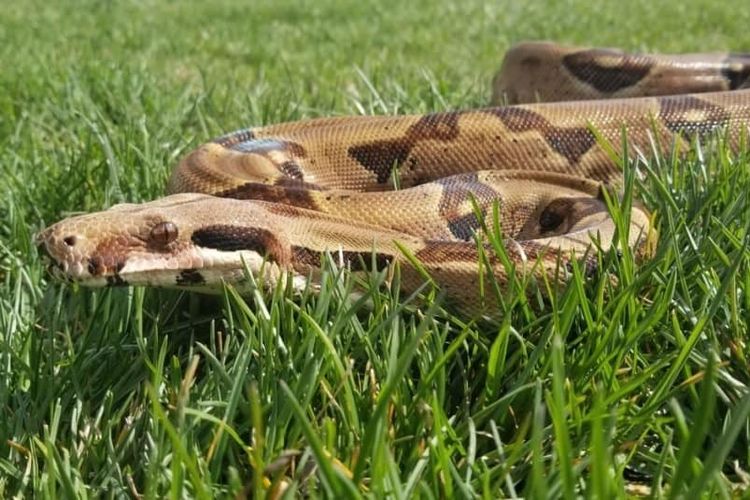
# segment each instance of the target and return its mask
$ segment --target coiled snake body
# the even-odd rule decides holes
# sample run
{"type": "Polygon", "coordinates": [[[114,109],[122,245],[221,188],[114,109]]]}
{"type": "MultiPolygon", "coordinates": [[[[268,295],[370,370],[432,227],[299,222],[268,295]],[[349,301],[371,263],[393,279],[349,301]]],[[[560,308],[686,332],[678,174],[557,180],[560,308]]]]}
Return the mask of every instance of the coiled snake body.
{"type": "Polygon", "coordinates": [[[618,238],[603,195],[603,186],[617,184],[622,174],[602,141],[622,155],[622,131],[626,131],[629,152],[665,152],[675,145],[725,129],[728,144],[737,149],[743,129],[750,123],[750,56],[725,54],[674,56],[639,56],[612,50],[568,48],[545,43],[525,43],[511,49],[494,84],[494,102],[565,101],[408,116],[363,116],[324,118],[241,130],[206,143],[183,159],[173,173],[168,190],[174,194],[149,203],[117,205],[106,211],[65,219],[39,233],[37,240],[66,279],[94,286],[130,284],[216,290],[222,282],[242,283],[245,268],[272,283],[291,272],[300,288],[321,267],[321,254],[330,252],[335,261],[357,270],[401,264],[402,286],[411,291],[425,282],[425,271],[457,307],[475,313],[494,306],[481,298],[479,253],[485,248],[491,270],[500,283],[506,282],[510,271],[565,279],[559,268],[573,259],[592,259],[592,235],[604,250],[623,241],[642,254],[649,243],[649,214],[642,208],[632,207],[627,239],[618,238]],[[509,264],[496,257],[492,249],[474,240],[481,218],[498,205],[509,264]]]}

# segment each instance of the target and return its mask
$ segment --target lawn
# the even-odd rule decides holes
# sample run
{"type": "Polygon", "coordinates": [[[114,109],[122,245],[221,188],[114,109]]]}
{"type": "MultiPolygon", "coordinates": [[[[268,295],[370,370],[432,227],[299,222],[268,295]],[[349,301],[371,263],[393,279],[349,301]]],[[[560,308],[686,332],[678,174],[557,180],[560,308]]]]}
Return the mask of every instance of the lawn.
{"type": "Polygon", "coordinates": [[[692,152],[626,165],[645,174],[634,189],[654,214],[661,239],[655,258],[636,266],[629,255],[603,255],[602,272],[586,281],[579,279],[547,300],[510,290],[505,296],[506,313],[499,323],[476,322],[442,309],[438,299],[418,307],[373,275],[370,303],[348,298],[352,280],[332,268],[318,296],[295,297],[283,286],[241,298],[228,289],[219,299],[157,289],[85,290],[47,278],[31,237],[35,231],[67,215],[161,196],[172,165],[192,148],[216,135],[242,127],[327,115],[423,112],[485,105],[491,78],[509,44],[528,38],[647,51],[750,50],[750,10],[712,1],[619,2],[561,1],[380,1],[342,0],[229,2],[106,1],[50,2],[3,2],[0,17],[0,357],[0,497],[240,497],[278,494],[347,497],[613,497],[650,491],[655,496],[733,496],[750,485],[750,413],[748,325],[750,318],[750,152],[731,154],[719,141],[696,146],[692,152]]]}

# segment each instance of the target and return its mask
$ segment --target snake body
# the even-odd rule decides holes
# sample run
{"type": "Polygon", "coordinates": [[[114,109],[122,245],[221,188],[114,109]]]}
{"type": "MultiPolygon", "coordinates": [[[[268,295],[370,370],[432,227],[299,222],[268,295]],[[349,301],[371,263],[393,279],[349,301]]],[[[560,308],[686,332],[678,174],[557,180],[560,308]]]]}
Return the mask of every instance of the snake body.
{"type": "Polygon", "coordinates": [[[325,252],[354,271],[389,268],[399,261],[402,287],[411,292],[430,279],[460,308],[475,314],[496,307],[479,293],[487,274],[479,269],[481,259],[502,286],[512,273],[532,273],[561,281],[572,258],[593,266],[592,235],[604,250],[624,241],[640,255],[649,252],[650,214],[635,205],[630,212],[630,228],[619,239],[607,208],[605,186],[618,184],[622,175],[611,152],[622,155],[622,133],[627,134],[629,152],[637,154],[665,153],[675,146],[725,130],[729,147],[739,148],[743,131],[750,123],[750,56],[726,54],[678,56],[639,56],[612,50],[568,48],[546,43],[526,43],[511,49],[495,82],[493,100],[517,102],[539,99],[562,102],[496,106],[484,109],[401,116],[366,116],[322,118],[241,130],[212,140],[186,156],[174,170],[167,189],[172,195],[149,203],[118,205],[106,211],[65,219],[36,236],[60,275],[86,285],[143,285],[215,290],[224,282],[242,284],[246,278],[245,267],[266,282],[275,283],[289,274],[300,289],[316,278],[325,252]],[[508,261],[499,258],[488,243],[475,241],[483,218],[498,205],[508,261]]]}

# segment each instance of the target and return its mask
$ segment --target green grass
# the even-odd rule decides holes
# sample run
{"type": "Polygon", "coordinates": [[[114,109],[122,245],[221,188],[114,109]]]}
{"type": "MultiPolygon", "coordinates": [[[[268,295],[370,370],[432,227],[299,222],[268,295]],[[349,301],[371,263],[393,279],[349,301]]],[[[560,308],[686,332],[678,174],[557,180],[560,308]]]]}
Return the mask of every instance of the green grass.
{"type": "Polygon", "coordinates": [[[655,259],[635,267],[630,254],[603,256],[601,273],[586,281],[579,278],[549,301],[506,292],[504,320],[497,325],[477,324],[428,304],[415,311],[414,301],[383,285],[365,302],[346,299],[352,282],[331,270],[319,296],[294,297],[284,286],[241,299],[230,291],[218,299],[160,290],[126,289],[91,291],[49,282],[30,239],[36,230],[70,213],[158,197],[177,158],[208,138],[243,126],[335,114],[413,112],[480,106],[488,100],[490,79],[510,42],[544,38],[583,44],[666,51],[750,49],[750,11],[719,2],[629,2],[592,5],[588,2],[377,2],[318,0],[314,1],[204,2],[4,2],[0,16],[0,321],[0,496],[85,497],[193,497],[262,496],[288,484],[288,491],[314,496],[526,497],[625,496],[638,483],[658,497],[733,496],[750,484],[750,409],[747,330],[750,319],[750,154],[705,146],[680,160],[675,156],[637,165],[647,177],[636,185],[638,195],[655,213],[661,241],[655,259]]]}

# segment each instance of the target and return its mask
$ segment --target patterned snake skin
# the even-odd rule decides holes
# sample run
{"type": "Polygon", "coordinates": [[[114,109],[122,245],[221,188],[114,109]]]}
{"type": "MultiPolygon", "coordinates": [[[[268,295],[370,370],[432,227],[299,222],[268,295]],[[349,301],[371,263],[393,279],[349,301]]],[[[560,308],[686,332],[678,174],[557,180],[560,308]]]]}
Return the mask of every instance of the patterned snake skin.
{"type": "Polygon", "coordinates": [[[624,241],[641,256],[647,256],[654,240],[647,211],[634,205],[627,240],[618,239],[603,194],[607,185],[617,186],[621,172],[596,135],[622,155],[622,132],[627,133],[628,151],[646,154],[659,144],[665,154],[676,144],[726,131],[728,145],[738,149],[741,135],[750,122],[750,56],[731,54],[664,56],[633,55],[613,50],[569,48],[547,43],[523,43],[510,50],[494,83],[493,102],[563,101],[407,116],[359,116],[316,119],[241,130],[206,143],[183,159],[174,171],[168,189],[172,195],[143,205],[119,205],[105,211],[66,219],[40,232],[36,240],[51,258],[56,274],[89,286],[134,285],[181,287],[203,291],[219,290],[222,282],[244,286],[245,266],[262,282],[273,284],[289,274],[299,289],[315,282],[325,252],[354,271],[400,267],[402,288],[412,292],[429,278],[459,308],[471,314],[492,313],[498,304],[479,293],[488,270],[480,271],[480,252],[500,285],[507,282],[510,273],[531,273],[564,282],[571,258],[593,266],[592,236],[604,250],[624,241]],[[502,233],[512,266],[507,266],[486,243],[474,241],[482,226],[476,212],[487,215],[499,205],[502,233]]]}

